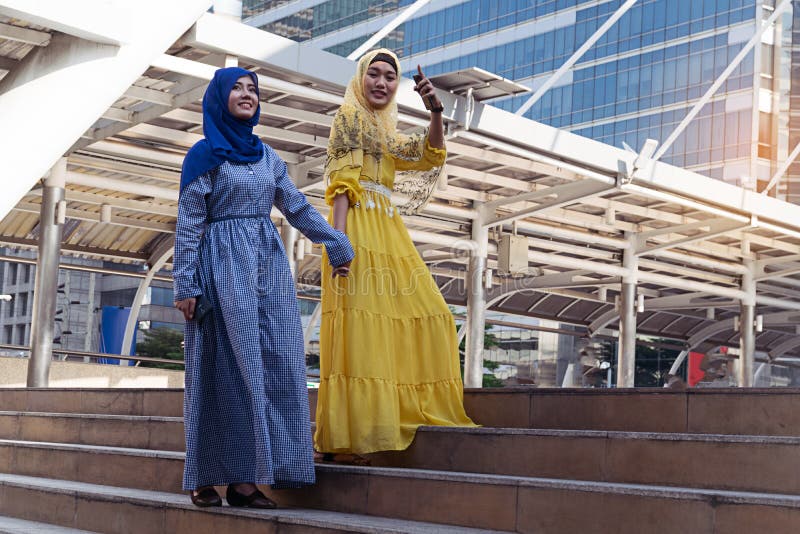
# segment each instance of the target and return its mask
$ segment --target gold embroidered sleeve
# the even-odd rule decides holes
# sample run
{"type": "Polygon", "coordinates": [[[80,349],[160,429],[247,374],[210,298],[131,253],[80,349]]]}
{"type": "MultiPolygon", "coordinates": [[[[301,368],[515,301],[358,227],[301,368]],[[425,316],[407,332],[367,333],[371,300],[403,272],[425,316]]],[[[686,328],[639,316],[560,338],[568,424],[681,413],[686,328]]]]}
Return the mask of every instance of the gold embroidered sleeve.
{"type": "Polygon", "coordinates": [[[335,159],[329,158],[326,168],[326,175],[329,179],[329,184],[326,189],[325,198],[327,204],[332,206],[335,197],[341,194],[346,194],[350,205],[352,205],[359,201],[363,193],[363,187],[359,184],[363,163],[363,151],[359,150],[351,150],[349,154],[335,159]]]}
{"type": "Polygon", "coordinates": [[[429,170],[435,167],[439,167],[443,165],[446,159],[446,150],[432,147],[426,137],[422,156],[419,160],[408,160],[395,157],[395,169],[398,171],[411,171],[409,170],[424,171],[429,170]]]}

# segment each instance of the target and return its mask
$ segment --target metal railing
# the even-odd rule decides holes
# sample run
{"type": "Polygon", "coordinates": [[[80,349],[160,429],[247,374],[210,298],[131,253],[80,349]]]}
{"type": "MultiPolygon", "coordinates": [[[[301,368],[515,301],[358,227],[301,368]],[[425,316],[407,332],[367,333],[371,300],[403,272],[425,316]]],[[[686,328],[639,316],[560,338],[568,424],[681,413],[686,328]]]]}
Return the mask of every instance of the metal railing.
{"type": "MultiPolygon", "coordinates": [[[[59,349],[54,348],[52,351],[54,356],[71,356],[83,358],[85,363],[104,365],[110,365],[95,360],[101,358],[105,359],[107,358],[130,361],[184,365],[184,360],[177,360],[134,355],[124,355],[75,350],[59,349]],[[89,361],[85,361],[88,357],[89,361]]],[[[14,351],[22,353],[17,357],[30,358],[30,347],[22,345],[6,344],[0,344],[0,351],[14,351]]]]}

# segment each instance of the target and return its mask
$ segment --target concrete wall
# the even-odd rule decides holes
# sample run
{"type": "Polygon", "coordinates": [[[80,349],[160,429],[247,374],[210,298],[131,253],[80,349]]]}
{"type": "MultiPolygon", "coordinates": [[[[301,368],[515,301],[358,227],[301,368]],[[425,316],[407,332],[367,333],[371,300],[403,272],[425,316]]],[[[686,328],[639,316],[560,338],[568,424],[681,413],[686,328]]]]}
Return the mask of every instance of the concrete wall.
{"type": "MultiPolygon", "coordinates": [[[[75,362],[52,361],[50,372],[50,387],[57,387],[78,388],[82,387],[103,388],[182,388],[184,384],[184,371],[108,365],[90,364],[75,362]]],[[[0,387],[25,387],[26,383],[28,358],[0,357],[0,387]]]]}

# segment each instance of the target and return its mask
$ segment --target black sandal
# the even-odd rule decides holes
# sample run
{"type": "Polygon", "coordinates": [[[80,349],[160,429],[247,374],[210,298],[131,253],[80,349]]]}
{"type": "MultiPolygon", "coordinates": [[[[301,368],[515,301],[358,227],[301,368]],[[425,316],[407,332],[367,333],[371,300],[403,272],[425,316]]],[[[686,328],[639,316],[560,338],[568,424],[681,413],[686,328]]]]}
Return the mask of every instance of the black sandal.
{"type": "Polygon", "coordinates": [[[190,494],[192,503],[199,507],[213,507],[222,505],[222,500],[220,496],[212,486],[207,486],[196,490],[192,490],[190,494]]]}
{"type": "Polygon", "coordinates": [[[241,507],[261,509],[272,509],[277,508],[277,504],[263,494],[260,490],[256,489],[250,494],[246,495],[238,492],[233,485],[228,485],[226,492],[226,499],[229,505],[233,507],[241,507]]]}
{"type": "Polygon", "coordinates": [[[364,467],[372,465],[370,459],[360,455],[352,453],[323,453],[321,459],[322,463],[331,463],[343,465],[364,466],[364,467]]]}

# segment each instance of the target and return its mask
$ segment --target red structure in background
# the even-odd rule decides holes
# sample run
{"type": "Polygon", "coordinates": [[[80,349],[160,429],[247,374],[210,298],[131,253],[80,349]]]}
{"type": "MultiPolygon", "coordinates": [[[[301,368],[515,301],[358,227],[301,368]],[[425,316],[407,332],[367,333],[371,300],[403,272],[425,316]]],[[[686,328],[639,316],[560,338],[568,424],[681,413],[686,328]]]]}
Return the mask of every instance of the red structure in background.
{"type": "MultiPolygon", "coordinates": [[[[705,377],[706,372],[703,370],[701,365],[705,356],[707,356],[703,353],[695,352],[690,352],[688,356],[688,373],[687,380],[689,387],[693,387],[705,377]]],[[[719,353],[724,354],[728,354],[728,347],[724,346],[719,347],[719,353]]]]}
{"type": "Polygon", "coordinates": [[[704,356],[704,353],[696,352],[690,352],[688,356],[688,373],[687,380],[689,387],[694,387],[699,381],[703,379],[705,375],[705,371],[699,368],[704,356]]]}

